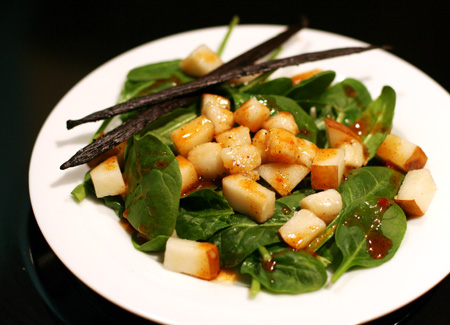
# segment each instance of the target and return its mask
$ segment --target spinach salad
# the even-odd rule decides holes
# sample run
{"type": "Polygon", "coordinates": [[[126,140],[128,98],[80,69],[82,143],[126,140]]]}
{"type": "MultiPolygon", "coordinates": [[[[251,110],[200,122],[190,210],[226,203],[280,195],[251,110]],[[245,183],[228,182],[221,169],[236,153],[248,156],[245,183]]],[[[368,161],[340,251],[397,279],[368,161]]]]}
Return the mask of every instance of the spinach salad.
{"type": "MultiPolygon", "coordinates": [[[[134,247],[142,252],[163,252],[170,238],[179,238],[198,243],[215,245],[218,255],[219,268],[234,270],[250,283],[252,297],[262,288],[273,293],[296,294],[318,290],[324,286],[330,275],[333,283],[344,273],[353,267],[374,267],[389,261],[399,248],[407,227],[407,215],[396,197],[408,171],[393,167],[392,162],[384,159],[377,152],[388,136],[392,127],[396,97],[395,91],[389,86],[383,87],[379,96],[374,99],[360,81],[350,78],[335,83],[336,71],[314,71],[305,75],[270,79],[270,73],[260,74],[245,82],[224,83],[208,89],[190,104],[179,108],[154,121],[112,153],[117,159],[126,187],[121,195],[103,195],[100,201],[115,211],[121,221],[132,230],[131,240],[134,247]],[[189,189],[184,188],[181,171],[180,148],[174,141],[173,133],[203,116],[201,99],[204,93],[228,100],[230,114],[235,114],[238,109],[253,99],[268,109],[266,120],[286,111],[299,129],[294,137],[310,144],[318,151],[332,148],[329,132],[330,123],[338,122],[339,128],[349,130],[357,134],[364,150],[364,161],[361,166],[344,168],[342,181],[334,187],[342,201],[340,210],[307,245],[300,249],[288,244],[279,230],[303,209],[301,202],[312,195],[323,192],[326,188],[315,185],[314,174],[310,173],[314,159],[310,163],[300,181],[281,195],[267,177],[260,177],[261,166],[268,164],[299,164],[298,161],[263,160],[242,176],[274,193],[274,204],[266,221],[258,220],[233,204],[227,194],[221,179],[235,173],[226,168],[220,177],[211,178],[199,176],[189,189]]],[[[191,81],[197,78],[183,69],[181,59],[141,66],[129,71],[120,98],[121,102],[191,81]]],[[[96,196],[91,170],[71,194],[80,202],[87,196],[96,196]]],[[[216,134],[208,141],[223,150],[227,147],[219,144],[216,134]]],[[[250,146],[254,145],[257,131],[266,129],[250,130],[250,146]]],[[[126,113],[119,116],[123,122],[130,118],[136,113],[126,113]]],[[[230,128],[242,126],[235,119],[230,128]]],[[[100,136],[104,130],[105,123],[94,137],[100,136]]],[[[100,160],[90,165],[95,170],[100,160]]],[[[421,169],[423,164],[412,169],[421,169]]]]}

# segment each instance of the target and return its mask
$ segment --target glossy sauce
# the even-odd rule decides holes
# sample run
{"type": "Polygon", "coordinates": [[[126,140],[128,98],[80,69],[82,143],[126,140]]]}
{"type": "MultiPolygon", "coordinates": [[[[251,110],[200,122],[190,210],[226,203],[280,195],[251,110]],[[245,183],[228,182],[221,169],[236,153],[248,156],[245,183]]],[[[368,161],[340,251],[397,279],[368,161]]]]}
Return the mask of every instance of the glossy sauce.
{"type": "MultiPolygon", "coordinates": [[[[392,200],[385,198],[379,198],[375,206],[372,206],[374,215],[373,221],[369,224],[365,224],[362,219],[363,217],[359,211],[356,211],[353,216],[344,222],[344,225],[349,227],[356,226],[360,228],[364,231],[367,244],[366,250],[372,259],[381,259],[385,257],[393,246],[392,241],[383,234],[381,229],[382,223],[382,217],[385,212],[392,204],[392,200]]],[[[370,205],[367,201],[366,204],[370,205]]]]}

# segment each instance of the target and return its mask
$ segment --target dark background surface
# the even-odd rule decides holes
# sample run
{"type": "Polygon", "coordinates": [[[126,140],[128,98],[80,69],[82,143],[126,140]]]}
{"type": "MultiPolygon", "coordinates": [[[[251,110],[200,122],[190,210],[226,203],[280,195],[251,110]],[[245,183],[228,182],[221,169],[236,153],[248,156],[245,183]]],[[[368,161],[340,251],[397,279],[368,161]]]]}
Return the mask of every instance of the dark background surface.
{"type": "MultiPolygon", "coordinates": [[[[448,9],[431,2],[395,1],[380,1],[362,5],[363,1],[328,2],[320,1],[171,1],[47,1],[9,0],[0,2],[0,64],[2,112],[1,130],[3,149],[1,164],[2,173],[0,227],[0,323],[9,324],[33,323],[37,324],[82,323],[108,320],[113,323],[133,321],[139,323],[144,321],[112,305],[83,286],[59,261],[46,244],[34,220],[28,197],[27,177],[29,160],[34,140],[46,117],[62,96],[82,78],[104,62],[134,47],[158,38],[187,30],[228,24],[233,15],[239,15],[241,23],[286,24],[296,22],[301,15],[307,15],[311,28],[334,32],[375,44],[388,44],[393,46],[393,53],[418,67],[449,91],[450,87],[448,58],[450,58],[448,9]]],[[[448,278],[420,299],[402,309],[375,322],[377,324],[425,324],[450,324],[450,282],[448,278]]],[[[438,248],[445,252],[449,248],[438,248]]]]}

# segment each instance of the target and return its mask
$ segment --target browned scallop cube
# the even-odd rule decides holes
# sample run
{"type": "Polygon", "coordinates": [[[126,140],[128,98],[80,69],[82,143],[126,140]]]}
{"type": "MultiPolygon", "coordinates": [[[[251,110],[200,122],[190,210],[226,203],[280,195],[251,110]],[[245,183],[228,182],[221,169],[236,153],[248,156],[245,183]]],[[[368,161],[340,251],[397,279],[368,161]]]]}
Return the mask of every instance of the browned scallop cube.
{"type": "Polygon", "coordinates": [[[223,64],[223,63],[219,56],[208,47],[205,45],[201,45],[190,53],[189,56],[180,62],[180,66],[183,71],[187,74],[196,77],[201,77],[214,70],[223,64]]]}
{"type": "Polygon", "coordinates": [[[176,158],[178,162],[180,170],[182,181],[181,192],[183,193],[187,191],[193,187],[198,181],[198,175],[194,166],[189,160],[180,155],[179,154],[176,158]]]}
{"type": "Polygon", "coordinates": [[[241,125],[245,126],[249,128],[251,132],[255,132],[262,128],[263,123],[270,117],[270,109],[255,98],[251,98],[251,99],[245,102],[235,111],[234,116],[235,122],[241,125]]]}
{"type": "Polygon", "coordinates": [[[407,173],[398,193],[394,198],[395,202],[401,206],[407,216],[412,217],[416,217],[423,216],[426,212],[436,191],[436,186],[429,170],[427,169],[419,169],[410,171],[407,173]]]}
{"type": "Polygon", "coordinates": [[[295,164],[273,163],[269,163],[260,166],[257,170],[260,176],[276,190],[280,195],[284,196],[289,195],[294,188],[301,182],[310,171],[309,168],[302,165],[295,164]]]}
{"type": "Polygon", "coordinates": [[[202,97],[202,102],[201,111],[208,119],[212,121],[215,127],[215,135],[219,134],[223,132],[232,128],[234,124],[234,114],[230,110],[230,102],[228,99],[218,95],[210,94],[204,94],[202,97]]]}
{"type": "Polygon", "coordinates": [[[171,133],[171,138],[174,144],[176,150],[181,156],[187,157],[189,151],[194,147],[203,143],[210,142],[214,139],[214,124],[208,119],[203,115],[198,117],[182,126],[171,133]]]}
{"type": "Polygon", "coordinates": [[[420,169],[424,167],[427,161],[427,156],[419,146],[393,134],[389,134],[377,150],[377,157],[384,161],[388,165],[392,166],[404,172],[416,169],[420,169]]]}
{"type": "Polygon", "coordinates": [[[336,189],[338,188],[343,178],[343,174],[345,166],[344,155],[344,150],[336,148],[329,148],[327,149],[320,149],[317,154],[311,167],[311,184],[312,188],[317,190],[336,189]]]}
{"type": "Polygon", "coordinates": [[[223,132],[215,136],[216,141],[224,147],[230,147],[238,145],[251,144],[251,140],[250,131],[248,127],[243,126],[239,126],[223,132]]]}
{"type": "Polygon", "coordinates": [[[262,126],[264,129],[281,128],[289,131],[295,135],[299,134],[299,129],[295,120],[294,116],[290,113],[285,111],[281,111],[274,115],[264,122],[262,126]]]}

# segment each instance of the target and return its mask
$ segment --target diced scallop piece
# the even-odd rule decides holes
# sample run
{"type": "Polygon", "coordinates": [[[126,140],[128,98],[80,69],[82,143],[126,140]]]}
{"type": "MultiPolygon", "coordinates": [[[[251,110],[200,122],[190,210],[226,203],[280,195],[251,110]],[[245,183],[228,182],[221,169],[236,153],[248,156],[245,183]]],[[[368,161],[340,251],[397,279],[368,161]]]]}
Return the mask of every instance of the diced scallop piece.
{"type": "Polygon", "coordinates": [[[205,75],[214,70],[223,64],[223,63],[219,56],[213,51],[205,45],[201,45],[190,53],[189,56],[180,62],[180,68],[187,74],[196,77],[200,77],[205,75]]]}
{"type": "Polygon", "coordinates": [[[268,130],[264,129],[260,129],[254,136],[252,140],[252,145],[256,147],[259,152],[261,157],[261,161],[263,164],[268,162],[268,152],[266,144],[266,140],[268,132],[268,130]]]}
{"type": "Polygon", "coordinates": [[[358,168],[366,164],[367,160],[365,154],[365,148],[359,136],[351,129],[343,124],[329,118],[325,118],[326,129],[327,137],[330,147],[335,148],[340,148],[344,149],[345,163],[347,167],[354,168],[358,168]]]}
{"type": "Polygon", "coordinates": [[[341,212],[343,204],[342,202],[342,198],[339,192],[334,189],[330,189],[307,196],[300,201],[300,205],[302,209],[306,209],[311,211],[318,217],[324,221],[327,225],[336,218],[337,215],[341,212]]]}
{"type": "Polygon", "coordinates": [[[427,156],[419,146],[393,134],[389,134],[377,150],[377,156],[387,164],[395,167],[404,172],[417,169],[420,169],[424,167],[427,161],[427,156]]]}
{"type": "Polygon", "coordinates": [[[196,170],[193,164],[189,160],[184,157],[180,155],[179,154],[176,158],[178,162],[180,170],[182,181],[181,192],[183,193],[187,191],[193,187],[198,181],[198,175],[196,170]]]}
{"type": "Polygon", "coordinates": [[[257,222],[262,223],[272,217],[275,207],[275,193],[251,179],[240,174],[233,174],[222,179],[223,194],[232,208],[238,212],[248,216],[257,222]]]}
{"type": "Polygon", "coordinates": [[[365,157],[365,153],[364,146],[359,142],[354,140],[348,143],[345,143],[338,148],[344,149],[344,156],[345,166],[349,169],[359,168],[367,163],[367,159],[365,157]]]}
{"type": "Polygon", "coordinates": [[[194,147],[203,143],[210,142],[214,139],[214,126],[213,122],[203,115],[202,115],[185,124],[171,133],[171,138],[174,144],[176,150],[181,156],[187,157],[188,152],[194,147]]]}
{"type": "Polygon", "coordinates": [[[394,198],[395,202],[402,208],[407,216],[412,217],[424,216],[437,189],[435,183],[429,170],[427,169],[419,169],[410,171],[407,173],[398,193],[394,198]]]}
{"type": "Polygon", "coordinates": [[[310,168],[312,164],[319,149],[316,144],[312,142],[305,139],[297,138],[298,153],[298,157],[296,161],[296,163],[303,165],[309,168],[310,168]]]}
{"type": "Polygon", "coordinates": [[[198,175],[207,178],[214,179],[223,177],[227,172],[225,168],[220,154],[223,147],[219,143],[213,142],[209,142],[197,146],[190,150],[188,154],[188,160],[191,161],[196,170],[198,175]]]}
{"type": "Polygon", "coordinates": [[[213,280],[219,274],[220,268],[220,258],[217,246],[211,243],[194,241],[175,237],[170,237],[166,244],[166,249],[164,255],[164,260],[163,264],[165,268],[172,271],[186,274],[207,280],[213,280]]]}
{"type": "Polygon", "coordinates": [[[101,163],[89,172],[93,183],[96,195],[99,198],[110,196],[120,195],[126,193],[127,187],[124,181],[118,161],[117,156],[112,156],[101,163]]]}
{"type": "Polygon", "coordinates": [[[284,241],[290,246],[295,249],[302,249],[308,246],[311,241],[324,231],[326,227],[326,223],[312,212],[306,209],[302,209],[295,212],[292,218],[287,221],[284,225],[280,227],[278,231],[284,241]]]}
{"type": "Polygon", "coordinates": [[[270,163],[259,166],[257,170],[260,176],[276,190],[280,195],[285,196],[291,193],[291,192],[305,177],[310,171],[309,168],[302,165],[295,164],[273,163],[270,163]]]}
{"type": "Polygon", "coordinates": [[[264,129],[281,128],[289,131],[295,135],[299,134],[299,129],[295,120],[294,116],[290,113],[285,111],[281,111],[274,115],[264,122],[262,126],[264,129]]]}
{"type": "Polygon", "coordinates": [[[230,101],[226,98],[222,96],[219,95],[206,93],[202,95],[202,99],[201,103],[202,109],[202,114],[204,114],[203,109],[209,106],[226,109],[226,110],[230,110],[230,101]]]}
{"type": "Polygon", "coordinates": [[[344,150],[339,148],[329,148],[325,149],[320,149],[317,154],[311,166],[311,187],[316,190],[337,189],[339,186],[343,178],[343,174],[345,166],[344,154],[344,150]]]}
{"type": "Polygon", "coordinates": [[[253,170],[261,165],[261,158],[259,152],[256,147],[250,144],[245,144],[243,145],[237,145],[232,147],[228,147],[221,150],[220,155],[223,162],[223,165],[227,171],[231,174],[242,174],[250,178],[254,179],[258,179],[259,175],[253,170]]]}
{"type": "Polygon", "coordinates": [[[252,98],[245,102],[235,111],[234,116],[235,122],[241,125],[249,128],[251,132],[255,132],[262,128],[263,123],[270,117],[270,109],[265,105],[254,98],[252,98]]]}
{"type": "Polygon", "coordinates": [[[274,128],[269,130],[266,139],[266,143],[268,159],[271,162],[292,163],[296,163],[299,156],[298,142],[298,138],[293,134],[285,129],[278,128],[274,128]]]}
{"type": "Polygon", "coordinates": [[[202,103],[201,110],[202,114],[206,116],[210,120],[214,123],[215,129],[215,135],[216,135],[232,128],[234,124],[234,114],[230,110],[230,101],[226,98],[218,95],[208,94],[204,94],[202,97],[202,103]]]}
{"type": "Polygon", "coordinates": [[[239,126],[223,132],[215,136],[216,141],[221,144],[224,148],[227,147],[231,147],[236,145],[251,144],[251,140],[250,131],[248,127],[243,126],[239,126]]]}

